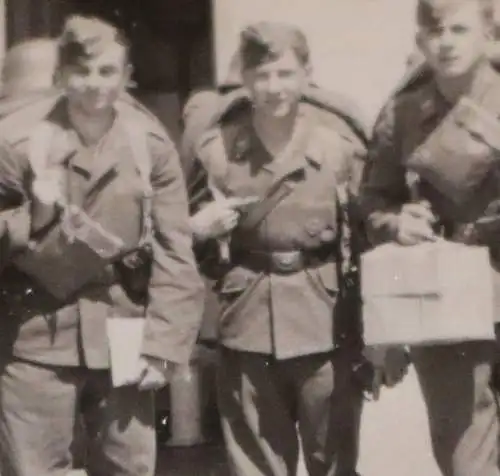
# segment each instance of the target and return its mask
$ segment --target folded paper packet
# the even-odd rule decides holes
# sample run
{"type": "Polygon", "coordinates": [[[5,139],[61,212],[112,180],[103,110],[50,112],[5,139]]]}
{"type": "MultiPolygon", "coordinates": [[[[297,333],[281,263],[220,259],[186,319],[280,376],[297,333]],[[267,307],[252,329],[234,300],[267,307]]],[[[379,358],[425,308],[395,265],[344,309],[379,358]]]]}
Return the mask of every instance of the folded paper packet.
{"type": "Polygon", "coordinates": [[[424,143],[415,150],[407,160],[406,164],[409,169],[418,173],[420,177],[429,183],[457,206],[462,206],[474,197],[475,193],[485,180],[500,156],[500,123],[499,118],[469,98],[463,97],[429,136],[424,143]]]}
{"type": "Polygon", "coordinates": [[[140,376],[140,359],[142,347],[145,319],[140,317],[126,317],[110,316],[106,321],[110,360],[111,376],[113,388],[136,384],[140,376]]]}
{"type": "Polygon", "coordinates": [[[495,339],[494,326],[494,314],[493,273],[490,263],[489,253],[487,247],[471,246],[441,240],[437,242],[406,247],[395,244],[383,245],[363,254],[361,260],[361,286],[362,292],[364,337],[366,345],[380,345],[403,344],[421,345],[495,339]]]}
{"type": "Polygon", "coordinates": [[[39,240],[15,257],[14,262],[15,266],[35,280],[52,295],[59,299],[64,301],[68,299],[84,286],[100,276],[105,270],[107,265],[123,253],[124,244],[120,238],[106,231],[100,224],[93,220],[81,209],[71,206],[64,211],[61,221],[39,240]]]}

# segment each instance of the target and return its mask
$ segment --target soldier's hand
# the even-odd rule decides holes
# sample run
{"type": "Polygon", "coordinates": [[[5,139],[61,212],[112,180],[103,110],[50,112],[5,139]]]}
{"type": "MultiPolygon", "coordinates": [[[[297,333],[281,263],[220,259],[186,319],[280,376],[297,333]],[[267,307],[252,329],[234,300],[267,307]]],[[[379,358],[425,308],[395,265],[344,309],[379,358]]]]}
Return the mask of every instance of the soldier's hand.
{"type": "Polygon", "coordinates": [[[380,397],[380,395],[384,380],[384,372],[383,368],[379,368],[375,367],[374,369],[371,393],[373,400],[378,401],[380,397]]]}
{"type": "Polygon", "coordinates": [[[483,216],[478,219],[475,224],[475,229],[480,243],[488,245],[496,244],[500,237],[500,200],[495,200],[489,204],[484,213],[483,216]]]}
{"type": "Polygon", "coordinates": [[[372,392],[374,400],[378,400],[380,392],[382,386],[392,387],[401,382],[408,372],[410,361],[408,353],[403,346],[374,346],[365,348],[363,352],[365,356],[372,364],[374,368],[374,376],[372,392]]]}
{"type": "Polygon", "coordinates": [[[407,245],[413,245],[428,241],[435,241],[437,238],[433,230],[432,226],[435,222],[436,218],[432,212],[428,202],[420,202],[418,203],[410,203],[403,206],[399,217],[397,237],[398,244],[407,245]]]}
{"type": "Polygon", "coordinates": [[[35,177],[32,185],[33,205],[33,209],[32,226],[34,230],[42,228],[53,219],[56,209],[56,205],[61,204],[63,200],[62,189],[62,176],[60,172],[52,171],[48,171],[35,177]]]}
{"type": "Polygon", "coordinates": [[[32,192],[34,197],[41,205],[52,206],[62,201],[62,174],[58,171],[49,171],[37,175],[34,179],[32,186],[32,192]]]}
{"type": "Polygon", "coordinates": [[[386,351],[384,367],[384,384],[388,387],[392,387],[401,382],[406,375],[407,375],[410,364],[410,360],[409,355],[405,348],[401,346],[390,346],[386,351]]]}
{"type": "Polygon", "coordinates": [[[363,351],[364,357],[370,362],[373,367],[373,378],[371,382],[371,395],[374,400],[378,400],[380,396],[381,386],[382,388],[384,377],[384,373],[385,357],[387,349],[385,346],[372,346],[370,347],[366,347],[363,351]]]}
{"type": "Polygon", "coordinates": [[[138,386],[139,390],[156,390],[166,386],[169,382],[178,364],[147,356],[142,356],[140,362],[140,372],[138,382],[138,386]]]}
{"type": "Polygon", "coordinates": [[[202,241],[212,238],[218,238],[226,235],[235,228],[238,223],[240,216],[240,210],[244,207],[256,201],[256,197],[249,197],[243,198],[237,197],[227,198],[219,198],[207,205],[197,213],[191,217],[191,227],[194,235],[197,240],[202,241]]]}

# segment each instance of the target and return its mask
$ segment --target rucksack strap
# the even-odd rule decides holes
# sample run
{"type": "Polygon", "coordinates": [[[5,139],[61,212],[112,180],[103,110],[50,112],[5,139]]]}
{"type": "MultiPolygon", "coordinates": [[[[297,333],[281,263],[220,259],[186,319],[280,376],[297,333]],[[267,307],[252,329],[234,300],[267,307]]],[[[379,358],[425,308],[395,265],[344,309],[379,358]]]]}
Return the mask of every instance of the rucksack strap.
{"type": "MultiPolygon", "coordinates": [[[[152,217],[152,202],[153,192],[150,179],[151,173],[151,165],[152,161],[147,141],[147,132],[140,124],[127,118],[123,123],[126,135],[128,139],[136,169],[143,183],[143,188],[144,192],[142,202],[142,229],[139,242],[139,248],[149,242],[153,230],[152,217]]],[[[44,121],[36,126],[29,137],[28,146],[28,159],[34,175],[36,177],[41,175],[49,165],[50,151],[55,132],[54,127],[49,123],[44,121]]]]}
{"type": "Polygon", "coordinates": [[[337,196],[338,206],[340,214],[339,218],[340,224],[340,230],[339,251],[341,262],[340,272],[342,276],[345,276],[352,271],[353,265],[353,261],[352,230],[350,225],[351,221],[349,210],[350,202],[347,184],[337,184],[337,196]]]}
{"type": "Polygon", "coordinates": [[[42,122],[36,126],[31,134],[30,133],[28,144],[28,159],[32,170],[35,177],[41,175],[49,164],[50,149],[54,135],[54,129],[48,122],[42,122]]]}
{"type": "Polygon", "coordinates": [[[137,121],[127,118],[123,123],[132,153],[136,168],[143,184],[142,213],[142,230],[139,242],[139,248],[150,242],[153,232],[152,204],[153,196],[153,189],[151,183],[152,160],[150,151],[147,140],[147,132],[143,126],[137,121]]]}
{"type": "MultiPolygon", "coordinates": [[[[50,153],[55,134],[55,129],[53,125],[46,121],[37,124],[29,136],[27,153],[28,155],[28,160],[35,179],[43,175],[47,168],[51,166],[50,159],[50,153]]],[[[69,205],[65,198],[64,199],[61,193],[61,197],[58,201],[58,204],[66,209],[69,205]]]]}

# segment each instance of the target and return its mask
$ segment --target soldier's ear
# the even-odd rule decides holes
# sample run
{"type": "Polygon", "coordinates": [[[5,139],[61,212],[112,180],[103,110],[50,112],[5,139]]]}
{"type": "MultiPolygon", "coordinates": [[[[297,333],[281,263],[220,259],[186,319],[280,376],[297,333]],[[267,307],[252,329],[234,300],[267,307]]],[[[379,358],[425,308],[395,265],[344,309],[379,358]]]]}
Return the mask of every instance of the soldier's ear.
{"type": "Polygon", "coordinates": [[[419,50],[422,51],[423,49],[423,33],[421,29],[419,29],[416,33],[415,38],[415,42],[419,50]]]}
{"type": "Polygon", "coordinates": [[[310,79],[312,75],[313,71],[312,64],[309,62],[308,62],[304,65],[305,73],[306,71],[306,76],[310,79]]]}
{"type": "Polygon", "coordinates": [[[55,88],[64,88],[64,81],[65,77],[64,72],[64,68],[59,65],[58,65],[54,71],[53,76],[53,84],[55,88]]]}
{"type": "Polygon", "coordinates": [[[61,77],[59,68],[58,67],[54,70],[53,77],[53,86],[57,88],[61,86],[61,77]]]}
{"type": "Polygon", "coordinates": [[[494,22],[492,21],[486,21],[485,23],[484,32],[485,36],[488,41],[492,41],[495,40],[495,32],[496,28],[494,22]]]}
{"type": "Polygon", "coordinates": [[[124,80],[125,88],[127,89],[131,88],[135,88],[137,85],[133,79],[132,78],[134,70],[132,65],[131,63],[127,63],[125,67],[124,76],[124,80]]]}

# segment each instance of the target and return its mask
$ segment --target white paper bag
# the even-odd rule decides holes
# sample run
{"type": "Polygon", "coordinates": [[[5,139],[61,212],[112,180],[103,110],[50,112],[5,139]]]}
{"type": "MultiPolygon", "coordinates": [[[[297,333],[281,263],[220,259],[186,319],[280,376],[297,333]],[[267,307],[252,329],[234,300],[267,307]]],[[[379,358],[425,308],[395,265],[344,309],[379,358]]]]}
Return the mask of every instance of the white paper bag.
{"type": "Polygon", "coordinates": [[[367,345],[383,345],[400,344],[427,345],[435,343],[449,343],[476,340],[491,340],[495,339],[494,322],[493,272],[487,248],[441,241],[406,247],[395,244],[386,244],[364,254],[361,261],[364,339],[367,345]]]}
{"type": "Polygon", "coordinates": [[[138,382],[141,370],[139,363],[142,347],[145,322],[145,318],[131,317],[119,317],[113,316],[106,319],[110,357],[112,383],[114,387],[119,387],[128,385],[132,385],[138,382]]]}

